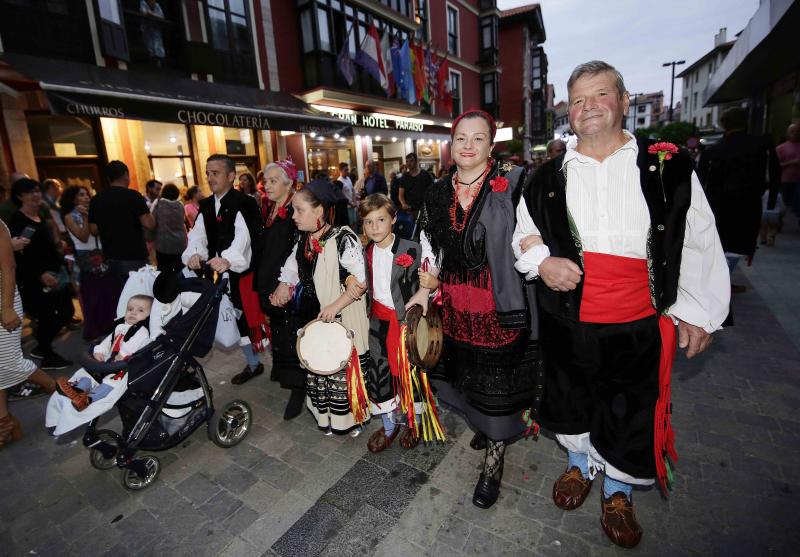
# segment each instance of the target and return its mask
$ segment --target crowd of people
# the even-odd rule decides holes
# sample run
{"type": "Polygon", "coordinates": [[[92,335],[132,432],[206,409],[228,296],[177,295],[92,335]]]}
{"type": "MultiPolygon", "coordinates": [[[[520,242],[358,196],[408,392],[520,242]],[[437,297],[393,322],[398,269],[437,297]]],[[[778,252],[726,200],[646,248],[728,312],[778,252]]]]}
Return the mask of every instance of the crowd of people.
{"type": "MultiPolygon", "coordinates": [[[[581,506],[602,472],[601,527],[621,547],[635,547],[643,534],[632,505],[634,486],[669,485],[676,456],[670,417],[670,370],[677,345],[691,358],[706,349],[729,313],[731,259],[755,251],[768,149],[743,137],[741,113],[726,113],[726,141],[709,152],[696,174],[693,161],[675,145],[637,138],[621,127],[630,103],[621,74],[609,64],[595,61],[576,67],[567,84],[573,139],[548,144],[548,158],[535,172],[493,157],[495,121],[482,110],[467,110],[452,122],[452,168],[436,177],[421,168],[414,152],[406,156],[404,167],[387,181],[372,160],[359,178],[342,162],[335,177],[322,172],[303,185],[292,160],[271,161],[258,176],[239,174],[232,158],[216,153],[206,161],[205,174],[212,194],[203,199],[196,185],[183,192],[173,184],[148,181],[144,196],[131,188],[128,168],[116,160],[105,168],[109,186],[92,197],[87,188],[17,177],[10,190],[13,207],[0,230],[0,271],[2,278],[2,329],[0,333],[0,445],[20,437],[20,424],[9,414],[4,390],[26,380],[51,393],[56,386],[46,371],[71,364],[52,350],[52,341],[73,317],[72,295],[77,293],[84,315],[84,336],[96,339],[111,330],[117,299],[129,273],[152,261],[163,274],[188,269],[205,276],[227,274],[246,366],[230,380],[238,386],[265,373],[260,353],[270,346],[273,361],[270,378],[289,391],[283,418],[296,419],[306,409],[322,433],[360,435],[371,416],[381,423],[365,444],[372,453],[387,449],[396,441],[407,451],[419,444],[421,423],[436,425],[436,400],[464,418],[474,433],[470,446],[484,455],[472,502],[481,509],[493,506],[501,491],[505,452],[530,429],[546,428],[565,450],[565,471],[552,486],[553,503],[567,511],[581,506]],[[353,335],[353,353],[346,367],[333,375],[313,374],[301,363],[296,332],[315,320],[342,322],[353,335]],[[442,359],[426,371],[408,365],[400,326],[414,306],[441,313],[443,341],[442,359]],[[19,347],[23,310],[32,318],[40,365],[25,357],[19,347]],[[727,188],[733,159],[751,161],[753,188],[727,188]],[[757,198],[746,231],[740,218],[727,214],[739,194],[757,198]]],[[[796,125],[779,151],[786,204],[800,207],[798,133],[796,125]]],[[[773,211],[776,197],[767,194],[766,208],[773,211]]]]}

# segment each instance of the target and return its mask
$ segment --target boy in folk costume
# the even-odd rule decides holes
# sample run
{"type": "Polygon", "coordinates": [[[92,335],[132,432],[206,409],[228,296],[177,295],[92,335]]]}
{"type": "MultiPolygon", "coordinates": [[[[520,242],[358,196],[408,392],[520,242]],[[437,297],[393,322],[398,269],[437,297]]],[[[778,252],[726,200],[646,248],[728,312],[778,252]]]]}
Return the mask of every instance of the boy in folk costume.
{"type": "MultiPolygon", "coordinates": [[[[426,378],[410,365],[405,347],[403,322],[408,302],[420,285],[420,274],[427,280],[437,281],[431,274],[420,271],[421,247],[418,243],[403,239],[392,233],[392,226],[396,221],[397,209],[387,195],[379,193],[370,195],[360,203],[359,212],[364,232],[371,242],[365,249],[370,312],[369,348],[373,363],[366,375],[366,383],[372,415],[381,415],[383,426],[370,437],[367,446],[374,454],[388,448],[399,434],[401,446],[408,449],[416,447],[419,441],[423,412],[430,412],[426,417],[436,419],[431,397],[424,395],[429,393],[426,378]],[[397,410],[407,416],[408,426],[401,426],[392,419],[397,410]]],[[[442,431],[437,421],[433,431],[442,431]]]]}
{"type": "Polygon", "coordinates": [[[267,322],[261,310],[257,294],[253,286],[252,260],[252,246],[263,228],[258,206],[253,198],[233,188],[236,172],[234,161],[226,155],[214,154],[207,159],[206,176],[213,194],[200,202],[199,213],[188,236],[188,244],[182,255],[182,262],[193,270],[201,270],[205,261],[211,270],[219,274],[227,273],[230,280],[231,301],[235,308],[243,312],[237,323],[241,338],[240,345],[247,362],[243,371],[233,377],[231,383],[239,385],[264,372],[258,353],[267,345],[267,322]]]}

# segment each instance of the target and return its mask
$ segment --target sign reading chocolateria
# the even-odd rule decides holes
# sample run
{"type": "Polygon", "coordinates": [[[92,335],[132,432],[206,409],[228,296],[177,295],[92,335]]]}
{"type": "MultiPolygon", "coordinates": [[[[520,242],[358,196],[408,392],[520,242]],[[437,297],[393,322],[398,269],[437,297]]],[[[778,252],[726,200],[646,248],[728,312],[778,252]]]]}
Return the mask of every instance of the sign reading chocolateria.
{"type": "Polygon", "coordinates": [[[151,100],[147,99],[98,94],[77,93],[47,90],[46,93],[53,113],[75,116],[101,117],[179,123],[189,125],[202,125],[255,130],[289,130],[305,133],[314,132],[324,134],[334,134],[351,135],[349,125],[329,116],[321,118],[313,113],[280,112],[282,107],[266,110],[259,114],[257,110],[249,111],[245,108],[221,106],[219,110],[186,107],[188,103],[181,104],[172,100],[155,97],[151,100]]]}

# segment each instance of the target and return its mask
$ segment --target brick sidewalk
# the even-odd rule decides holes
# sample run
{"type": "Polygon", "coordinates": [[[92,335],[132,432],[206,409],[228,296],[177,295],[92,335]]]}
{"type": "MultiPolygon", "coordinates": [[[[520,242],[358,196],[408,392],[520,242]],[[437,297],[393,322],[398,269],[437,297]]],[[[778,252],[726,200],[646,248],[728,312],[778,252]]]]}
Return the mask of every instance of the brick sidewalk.
{"type": "MultiPolygon", "coordinates": [[[[118,469],[103,473],[91,468],[78,432],[55,439],[42,428],[45,399],[11,403],[12,411],[22,419],[26,437],[0,452],[0,556],[186,555],[199,556],[300,555],[619,555],[625,553],[606,540],[599,524],[599,486],[595,486],[584,508],[567,513],[555,508],[550,498],[551,485],[564,466],[565,455],[551,439],[521,441],[508,450],[501,498],[491,510],[480,510],[470,503],[482,456],[468,447],[471,434],[460,419],[445,412],[449,443],[404,452],[398,445],[376,456],[366,450],[367,436],[379,426],[373,423],[359,439],[322,436],[307,414],[287,423],[280,418],[288,395],[263,376],[240,388],[227,382],[244,364],[240,352],[216,352],[205,363],[218,406],[236,396],[252,403],[256,424],[245,443],[227,451],[210,443],[202,429],[181,446],[158,455],[164,465],[159,481],[146,491],[132,494],[121,487],[118,469]]],[[[755,266],[736,276],[736,282],[748,282],[749,291],[735,297],[736,326],[719,333],[709,352],[691,361],[677,357],[673,386],[674,420],[680,457],[674,491],[666,502],[656,490],[636,491],[635,502],[646,534],[637,553],[645,555],[793,555],[800,542],[797,520],[800,464],[800,350],[769,308],[797,297],[795,285],[775,279],[795,272],[796,252],[780,251],[799,242],[796,233],[778,237],[779,246],[772,254],[760,254],[755,266]]],[[[83,348],[76,334],[61,341],[64,354],[71,357],[83,348]]],[[[119,429],[116,417],[107,426],[119,429]]]]}

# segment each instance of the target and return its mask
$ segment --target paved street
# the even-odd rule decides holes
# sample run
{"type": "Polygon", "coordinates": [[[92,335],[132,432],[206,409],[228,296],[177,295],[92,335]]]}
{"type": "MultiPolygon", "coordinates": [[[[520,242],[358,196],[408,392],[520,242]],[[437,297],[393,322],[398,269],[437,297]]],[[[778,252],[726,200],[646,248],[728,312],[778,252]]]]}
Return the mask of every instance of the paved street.
{"type": "MultiPolygon", "coordinates": [[[[100,472],[91,467],[78,432],[55,440],[43,427],[44,398],[11,404],[12,411],[22,419],[26,437],[0,452],[0,556],[177,555],[267,556],[366,555],[624,555],[606,539],[599,525],[599,485],[594,488],[584,508],[566,514],[553,506],[549,493],[566,457],[550,439],[521,441],[508,450],[501,500],[487,512],[470,504],[482,457],[467,446],[472,435],[460,418],[445,412],[449,442],[406,452],[398,446],[376,456],[366,451],[366,437],[378,426],[373,423],[359,439],[326,437],[319,433],[308,415],[287,423],[280,418],[287,395],[265,376],[239,388],[226,382],[244,363],[239,352],[216,352],[205,363],[218,406],[236,396],[252,403],[256,424],[245,443],[226,451],[209,442],[203,428],[179,448],[158,455],[165,466],[155,486],[135,494],[122,489],[119,470],[100,472]]],[[[709,353],[690,362],[679,356],[674,374],[673,398],[679,460],[675,488],[667,501],[654,490],[636,492],[635,501],[646,536],[634,553],[644,555],[796,555],[800,537],[797,527],[800,463],[800,342],[797,270],[800,266],[800,234],[791,222],[775,248],[760,249],[753,266],[735,275],[735,282],[749,285],[746,293],[735,296],[736,326],[719,333],[709,353]]],[[[82,348],[75,337],[63,340],[64,353],[72,355],[82,348]]],[[[106,425],[119,429],[117,417],[106,425]]]]}

